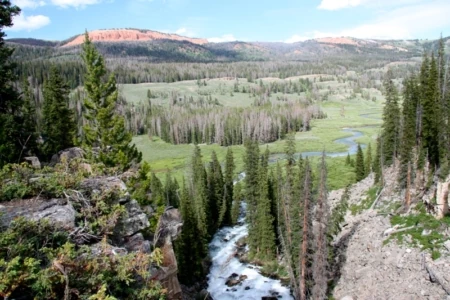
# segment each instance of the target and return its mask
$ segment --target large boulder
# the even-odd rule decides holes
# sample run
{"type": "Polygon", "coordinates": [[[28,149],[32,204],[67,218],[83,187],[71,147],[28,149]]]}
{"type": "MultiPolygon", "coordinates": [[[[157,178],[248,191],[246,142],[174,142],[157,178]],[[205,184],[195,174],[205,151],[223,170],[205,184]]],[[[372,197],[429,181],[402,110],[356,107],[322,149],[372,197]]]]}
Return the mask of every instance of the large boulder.
{"type": "Polygon", "coordinates": [[[445,215],[449,214],[449,191],[450,177],[449,177],[443,182],[438,182],[437,186],[436,197],[436,216],[438,219],[442,219],[445,215]]]}
{"type": "Polygon", "coordinates": [[[41,168],[41,164],[39,160],[36,156],[31,156],[29,157],[25,157],[24,160],[30,163],[32,167],[36,169],[40,169],[41,168]]]}
{"type": "Polygon", "coordinates": [[[146,228],[150,225],[146,214],[142,210],[140,206],[136,200],[132,200],[124,205],[127,213],[127,216],[122,219],[118,225],[119,229],[118,234],[124,237],[128,237],[133,235],[146,228]]]}
{"type": "Polygon", "coordinates": [[[71,203],[64,199],[52,199],[48,200],[32,199],[27,200],[20,200],[3,203],[0,207],[0,223],[4,226],[8,226],[16,217],[24,217],[29,220],[40,221],[38,220],[47,219],[52,223],[65,228],[70,229],[75,227],[75,217],[76,213],[71,203]]]}
{"type": "Polygon", "coordinates": [[[78,158],[80,159],[84,158],[85,153],[84,150],[78,147],[74,147],[66,149],[60,151],[56,154],[53,155],[50,162],[50,165],[54,165],[63,161],[68,162],[69,162],[74,159],[78,158]]]}
{"type": "Polygon", "coordinates": [[[124,182],[119,178],[114,176],[110,177],[102,176],[104,177],[95,177],[86,179],[80,183],[79,188],[85,197],[90,198],[96,194],[107,192],[115,192],[119,193],[120,197],[118,199],[118,203],[125,203],[130,201],[130,196],[128,192],[127,193],[127,188],[124,182]]]}

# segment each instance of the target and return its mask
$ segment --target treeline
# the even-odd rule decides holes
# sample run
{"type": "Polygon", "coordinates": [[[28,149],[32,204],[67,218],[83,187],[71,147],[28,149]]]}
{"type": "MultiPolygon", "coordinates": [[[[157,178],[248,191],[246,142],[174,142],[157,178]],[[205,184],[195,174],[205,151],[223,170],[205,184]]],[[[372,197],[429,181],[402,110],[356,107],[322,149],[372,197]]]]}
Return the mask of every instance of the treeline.
{"type": "Polygon", "coordinates": [[[213,106],[206,108],[196,108],[174,105],[167,108],[163,106],[149,105],[146,114],[140,119],[147,120],[147,131],[149,135],[155,135],[161,137],[164,141],[175,144],[190,143],[216,143],[223,146],[242,144],[247,139],[265,143],[274,141],[283,138],[286,133],[293,131],[306,131],[310,129],[310,120],[317,118],[324,118],[325,116],[318,106],[297,102],[288,102],[284,104],[269,104],[261,106],[255,106],[244,108],[213,106]]]}
{"type": "MultiPolygon", "coordinates": [[[[449,75],[450,66],[445,55],[444,43],[441,38],[437,54],[433,52],[424,54],[421,68],[419,73],[410,76],[404,80],[402,93],[403,101],[400,109],[400,98],[399,93],[392,79],[392,75],[389,71],[384,84],[386,95],[386,103],[384,108],[382,132],[379,138],[377,156],[381,166],[388,166],[394,163],[398,158],[400,164],[399,183],[404,188],[411,186],[416,176],[421,176],[426,171],[431,171],[427,174],[436,174],[442,177],[446,177],[449,171],[450,151],[450,79],[449,75]]],[[[379,168],[377,177],[382,178],[381,168],[379,168]]]]}
{"type": "Polygon", "coordinates": [[[250,141],[246,142],[245,165],[245,190],[244,194],[247,204],[247,221],[249,225],[249,232],[247,242],[250,251],[249,256],[252,261],[268,262],[273,261],[282,256],[289,275],[291,288],[296,299],[325,299],[328,292],[328,284],[333,278],[333,250],[330,246],[331,239],[340,231],[340,224],[343,220],[346,209],[345,199],[335,206],[331,215],[327,199],[327,190],[326,186],[327,174],[324,154],[322,157],[318,171],[318,179],[314,178],[310,160],[301,158],[296,161],[294,155],[296,151],[293,135],[287,139],[286,146],[287,161],[283,169],[279,163],[275,170],[268,168],[269,150],[260,155],[258,144],[250,141]]]}

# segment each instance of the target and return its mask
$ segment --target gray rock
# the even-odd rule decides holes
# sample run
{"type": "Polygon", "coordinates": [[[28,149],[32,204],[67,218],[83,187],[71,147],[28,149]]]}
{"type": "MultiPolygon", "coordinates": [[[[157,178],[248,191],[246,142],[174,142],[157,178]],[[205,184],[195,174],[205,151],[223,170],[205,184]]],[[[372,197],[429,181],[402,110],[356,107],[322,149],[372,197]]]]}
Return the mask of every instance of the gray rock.
{"type": "Polygon", "coordinates": [[[127,188],[124,182],[120,178],[116,177],[107,177],[103,176],[99,177],[89,178],[80,183],[80,189],[87,198],[91,197],[93,195],[98,194],[104,192],[117,191],[120,195],[117,203],[125,203],[130,200],[130,196],[128,192],[127,193],[127,188]]]}
{"type": "Polygon", "coordinates": [[[170,238],[170,241],[175,240],[181,232],[182,224],[183,226],[181,215],[178,209],[168,207],[160,219],[158,228],[156,231],[156,235],[158,239],[156,242],[157,247],[160,244],[166,243],[166,239],[170,238]]]}
{"type": "Polygon", "coordinates": [[[127,212],[127,216],[120,222],[119,227],[119,234],[123,236],[128,237],[133,235],[141,230],[147,228],[150,224],[148,220],[147,216],[142,210],[136,200],[132,200],[124,205],[127,212]]]}
{"type": "Polygon", "coordinates": [[[41,164],[38,158],[34,156],[30,156],[32,157],[25,157],[24,159],[30,163],[32,167],[36,169],[40,169],[41,168],[41,164]]]}
{"type": "Polygon", "coordinates": [[[450,251],[450,240],[446,240],[448,241],[444,242],[444,244],[443,244],[445,248],[449,251],[450,251]]]}
{"type": "Polygon", "coordinates": [[[138,233],[134,235],[126,238],[125,239],[124,244],[124,248],[131,252],[132,251],[138,251],[146,253],[150,253],[151,251],[151,245],[150,241],[144,239],[142,233],[138,233]]]}
{"type": "Polygon", "coordinates": [[[24,217],[31,220],[38,221],[43,219],[47,219],[52,223],[69,229],[75,227],[75,217],[76,213],[71,203],[64,199],[39,200],[32,199],[28,200],[18,200],[13,202],[5,203],[5,205],[0,208],[0,212],[2,216],[0,224],[7,226],[17,217],[24,217]]]}
{"type": "Polygon", "coordinates": [[[343,297],[339,300],[352,300],[355,299],[351,296],[347,296],[349,295],[343,297]]]}
{"type": "Polygon", "coordinates": [[[50,165],[54,165],[63,161],[68,162],[69,162],[74,159],[79,158],[81,159],[84,158],[84,154],[85,154],[84,150],[78,147],[73,147],[71,148],[65,149],[60,151],[56,154],[53,155],[50,162],[50,165]]]}

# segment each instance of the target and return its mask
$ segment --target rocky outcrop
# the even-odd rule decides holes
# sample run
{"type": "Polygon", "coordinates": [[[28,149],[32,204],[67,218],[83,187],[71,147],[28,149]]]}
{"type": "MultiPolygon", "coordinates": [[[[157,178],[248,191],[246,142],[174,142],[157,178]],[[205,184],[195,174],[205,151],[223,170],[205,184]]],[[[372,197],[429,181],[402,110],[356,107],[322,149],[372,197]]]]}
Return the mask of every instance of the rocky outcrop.
{"type": "Polygon", "coordinates": [[[449,177],[443,182],[438,182],[437,186],[436,197],[436,218],[441,219],[446,215],[450,213],[449,208],[449,193],[450,177],[449,177]]]}
{"type": "Polygon", "coordinates": [[[67,229],[75,228],[75,217],[76,213],[71,203],[66,200],[68,199],[52,199],[48,200],[38,199],[30,199],[28,200],[20,200],[8,202],[4,202],[0,207],[0,221],[3,226],[8,226],[16,217],[23,217],[29,220],[40,221],[38,220],[47,219],[51,222],[67,229]]]}
{"type": "Polygon", "coordinates": [[[7,226],[16,218],[21,216],[27,219],[37,221],[46,219],[68,232],[73,242],[80,244],[88,244],[93,254],[100,255],[111,254],[116,255],[125,254],[129,252],[138,252],[151,253],[153,246],[160,247],[163,258],[162,265],[150,270],[153,278],[159,280],[168,292],[168,299],[181,299],[181,288],[177,278],[178,268],[172,242],[177,238],[181,231],[182,223],[180,212],[173,208],[168,208],[160,218],[153,242],[145,239],[142,231],[150,226],[148,216],[141,208],[137,201],[131,198],[123,181],[118,177],[96,177],[86,179],[80,183],[78,191],[66,191],[66,197],[62,199],[39,199],[17,200],[9,202],[5,202],[0,205],[0,225],[7,226]],[[83,226],[77,228],[76,219],[77,212],[73,207],[89,208],[97,195],[104,195],[108,193],[116,193],[117,199],[115,203],[123,206],[126,213],[118,222],[113,229],[107,240],[101,241],[101,236],[95,236],[86,232],[83,226]]]}
{"type": "MultiPolygon", "coordinates": [[[[111,42],[134,41],[147,41],[160,40],[164,39],[166,40],[187,41],[196,44],[203,45],[209,42],[205,39],[193,38],[185,37],[174,34],[163,33],[149,30],[123,29],[111,29],[109,30],[97,30],[89,32],[89,37],[92,41],[97,42],[111,42]]],[[[84,42],[84,34],[78,36],[71,41],[62,46],[65,47],[80,45],[84,42]]]]}
{"type": "Polygon", "coordinates": [[[62,161],[69,162],[74,159],[78,158],[80,159],[84,158],[85,153],[84,150],[78,147],[74,147],[59,151],[58,153],[53,155],[50,162],[50,165],[54,165],[58,163],[61,163],[62,161]]]}
{"type": "Polygon", "coordinates": [[[124,204],[127,213],[127,217],[122,220],[118,225],[120,229],[119,229],[118,233],[122,236],[127,237],[131,236],[140,231],[146,228],[150,225],[146,214],[142,210],[140,206],[136,200],[132,200],[124,204]]]}
{"type": "Polygon", "coordinates": [[[129,193],[127,192],[127,188],[124,182],[118,177],[113,176],[109,177],[101,176],[103,177],[97,177],[89,178],[85,180],[80,183],[80,191],[88,198],[90,198],[101,193],[105,192],[109,193],[114,192],[119,194],[118,203],[125,204],[131,200],[129,193]]]}
{"type": "Polygon", "coordinates": [[[168,290],[168,299],[182,299],[182,291],[177,276],[178,268],[172,242],[177,238],[181,231],[182,223],[180,212],[176,209],[168,208],[161,217],[159,221],[158,228],[155,235],[155,244],[161,249],[163,256],[163,262],[160,268],[154,272],[154,277],[161,281],[162,285],[168,290]]]}
{"type": "Polygon", "coordinates": [[[31,156],[29,157],[25,157],[24,160],[30,163],[32,167],[36,169],[40,169],[41,168],[41,164],[39,160],[36,156],[31,156]]]}
{"type": "MultiPolygon", "coordinates": [[[[346,216],[342,232],[334,239],[333,244],[338,254],[332,265],[339,277],[333,292],[334,299],[445,299],[446,291],[431,278],[426,266],[433,271],[444,285],[450,283],[450,277],[446,275],[450,264],[449,256],[450,252],[444,253],[440,259],[433,261],[429,253],[407,245],[412,241],[401,244],[392,241],[388,243],[385,242],[393,232],[401,232],[406,226],[392,227],[388,214],[382,212],[383,209],[397,205],[402,204],[404,197],[396,193],[397,176],[396,171],[390,168],[386,170],[384,174],[386,193],[383,193],[378,206],[379,210],[367,209],[353,216],[349,211],[346,216]]],[[[372,185],[370,177],[350,187],[349,204],[359,205],[372,185]]],[[[343,190],[330,192],[329,197],[330,203],[338,200],[342,194],[343,190]]],[[[430,234],[424,230],[421,235],[430,234]]],[[[404,239],[412,239],[407,234],[404,239]]],[[[442,188],[440,194],[445,194],[442,188]]]]}

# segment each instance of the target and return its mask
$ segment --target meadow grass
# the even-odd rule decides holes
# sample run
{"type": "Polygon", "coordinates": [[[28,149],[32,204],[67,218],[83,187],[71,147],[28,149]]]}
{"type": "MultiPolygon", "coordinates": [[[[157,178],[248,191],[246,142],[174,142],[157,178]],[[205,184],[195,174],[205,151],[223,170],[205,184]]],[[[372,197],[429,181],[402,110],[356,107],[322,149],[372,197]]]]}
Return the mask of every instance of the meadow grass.
{"type": "MultiPolygon", "coordinates": [[[[339,90],[325,101],[317,103],[327,115],[326,119],[311,120],[311,130],[306,132],[296,132],[295,137],[296,152],[316,151],[343,152],[349,149],[346,145],[335,143],[336,139],[351,136],[349,132],[342,131],[343,128],[354,128],[364,134],[355,141],[365,144],[372,143],[372,150],[374,155],[376,137],[380,130],[381,118],[381,112],[383,100],[366,100],[358,96],[351,98],[352,90],[347,88],[347,84],[335,81],[317,82],[322,86],[321,93],[327,90],[330,84],[339,90]]],[[[194,149],[194,144],[173,145],[165,142],[159,138],[146,135],[135,136],[133,141],[143,154],[143,159],[150,163],[152,170],[162,179],[169,170],[178,181],[185,175],[194,149]]],[[[122,85],[122,93],[126,94],[127,100],[137,101],[141,98],[147,98],[147,89],[150,88],[152,92],[165,93],[176,90],[181,94],[199,96],[196,80],[172,83],[152,83],[132,85],[122,85]]],[[[233,86],[236,80],[218,79],[206,80],[207,85],[199,88],[211,91],[213,99],[217,97],[222,104],[228,106],[247,106],[252,105],[254,98],[247,93],[234,93],[231,97],[229,91],[233,86]],[[230,89],[224,95],[221,90],[230,89]]],[[[333,158],[327,157],[329,189],[342,188],[354,182],[354,171],[352,167],[345,165],[345,157],[333,158]]],[[[215,151],[222,164],[225,160],[227,148],[214,144],[209,145],[201,144],[200,147],[205,163],[210,160],[212,152],[215,151]]],[[[243,157],[245,150],[242,145],[232,146],[236,167],[236,174],[243,171],[244,167],[243,157]]],[[[260,145],[260,151],[264,152],[267,146],[272,154],[285,152],[285,140],[279,140],[274,142],[260,145]]],[[[240,83],[247,86],[258,84],[246,82],[246,79],[240,79],[240,83]]],[[[271,96],[272,102],[276,102],[276,98],[282,95],[280,92],[271,96]]],[[[375,99],[380,99],[378,90],[374,90],[375,99]]],[[[298,98],[297,94],[287,95],[293,99],[298,98]]],[[[262,81],[280,80],[280,79],[269,78],[262,81]]],[[[314,163],[318,158],[313,158],[314,163]]]]}

